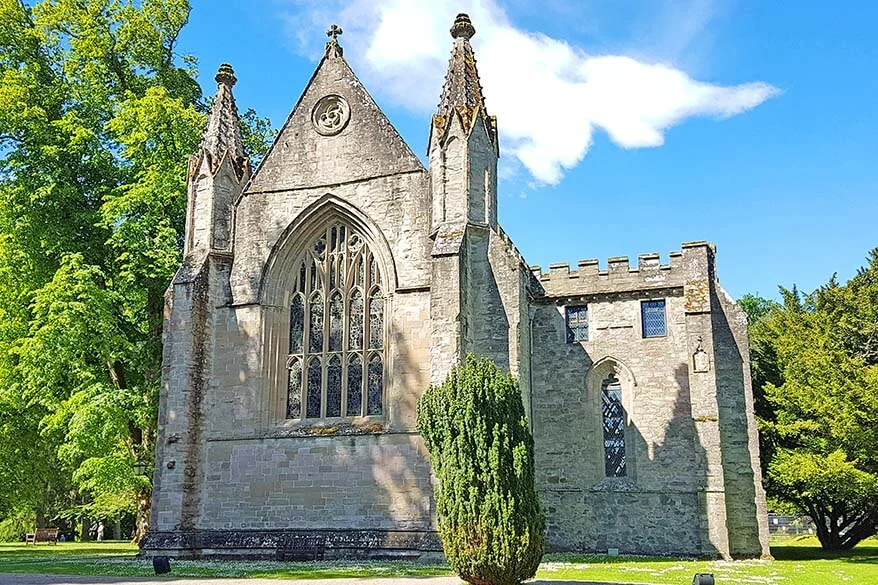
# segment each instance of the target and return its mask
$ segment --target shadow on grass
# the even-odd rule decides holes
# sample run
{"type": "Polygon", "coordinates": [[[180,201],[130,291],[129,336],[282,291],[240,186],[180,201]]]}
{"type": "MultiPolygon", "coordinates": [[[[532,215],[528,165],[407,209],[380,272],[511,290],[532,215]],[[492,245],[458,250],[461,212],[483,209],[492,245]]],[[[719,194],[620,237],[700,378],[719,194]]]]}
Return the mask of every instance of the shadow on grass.
{"type": "MultiPolygon", "coordinates": [[[[607,582],[602,581],[584,580],[536,580],[534,581],[529,581],[527,585],[602,585],[607,582]]],[[[613,580],[611,585],[645,585],[642,583],[629,583],[613,580]]]]}
{"type": "Polygon", "coordinates": [[[839,560],[844,562],[878,564],[878,546],[860,546],[848,551],[827,551],[817,547],[793,546],[771,546],[771,552],[775,559],[781,561],[833,560],[839,560]]]}

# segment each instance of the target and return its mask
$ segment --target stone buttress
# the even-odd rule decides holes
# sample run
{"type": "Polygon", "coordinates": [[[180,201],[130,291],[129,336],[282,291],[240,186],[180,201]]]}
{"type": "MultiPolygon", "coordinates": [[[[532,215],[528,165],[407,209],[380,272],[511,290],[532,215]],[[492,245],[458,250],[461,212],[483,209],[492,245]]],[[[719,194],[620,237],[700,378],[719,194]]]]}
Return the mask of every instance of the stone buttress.
{"type": "Polygon", "coordinates": [[[468,353],[490,358],[501,368],[521,377],[523,396],[528,400],[527,284],[530,278],[526,263],[499,226],[497,219],[497,165],[499,150],[496,118],[488,114],[470,40],[476,32],[467,15],[460,14],[452,27],[453,48],[437,112],[432,119],[428,150],[432,198],[432,272],[431,309],[432,331],[432,384],[441,383],[452,366],[468,353]]]}
{"type": "Polygon", "coordinates": [[[189,160],[187,180],[188,199],[183,262],[166,293],[162,378],[150,531],[181,533],[194,530],[199,522],[202,492],[200,480],[209,462],[205,460],[204,432],[206,424],[205,399],[215,381],[214,371],[216,307],[229,301],[229,277],[232,260],[232,234],[233,204],[251,175],[250,162],[243,149],[239,119],[232,91],[236,78],[230,65],[222,65],[216,77],[218,88],[200,148],[189,160]]]}

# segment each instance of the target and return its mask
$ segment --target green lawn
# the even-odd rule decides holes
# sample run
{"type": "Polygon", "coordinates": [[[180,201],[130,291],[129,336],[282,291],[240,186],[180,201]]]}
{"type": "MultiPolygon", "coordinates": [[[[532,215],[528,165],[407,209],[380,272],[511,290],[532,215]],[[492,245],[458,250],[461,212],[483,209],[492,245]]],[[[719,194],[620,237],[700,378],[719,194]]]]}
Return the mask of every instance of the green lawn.
{"type": "MultiPolygon", "coordinates": [[[[856,585],[878,585],[878,539],[871,539],[848,553],[835,554],[823,553],[813,536],[772,541],[772,549],[776,561],[738,561],[732,562],[640,557],[614,557],[566,554],[547,554],[537,576],[540,580],[568,580],[671,585],[690,584],[695,572],[710,572],[716,576],[718,585],[732,584],[751,585],[819,585],[837,583],[856,585]]],[[[56,546],[0,543],[0,573],[42,573],[120,576],[149,576],[153,574],[151,562],[133,558],[138,549],[126,543],[62,543],[56,546]]],[[[344,577],[422,576],[451,574],[447,567],[398,562],[338,562],[300,563],[209,561],[174,561],[173,576],[210,577],[251,577],[301,579],[344,577]]]]}
{"type": "Polygon", "coordinates": [[[771,544],[774,561],[753,560],[727,562],[723,561],[677,560],[662,558],[590,556],[548,554],[544,559],[537,577],[543,579],[584,580],[626,583],[646,583],[660,585],[689,585],[695,573],[714,573],[717,584],[814,585],[849,583],[853,585],[878,585],[878,539],[871,539],[847,553],[825,553],[814,536],[796,538],[774,539],[771,544]]]}

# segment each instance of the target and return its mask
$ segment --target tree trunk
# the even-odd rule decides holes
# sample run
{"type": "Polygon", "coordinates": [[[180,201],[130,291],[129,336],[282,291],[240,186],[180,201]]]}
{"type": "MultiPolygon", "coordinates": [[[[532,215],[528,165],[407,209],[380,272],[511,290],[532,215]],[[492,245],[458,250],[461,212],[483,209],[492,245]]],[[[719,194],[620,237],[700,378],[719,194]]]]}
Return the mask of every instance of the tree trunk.
{"type": "Polygon", "coordinates": [[[135,533],[132,543],[139,544],[147,533],[149,526],[151,499],[151,491],[147,490],[142,490],[137,492],[137,510],[135,524],[135,533]]]}
{"type": "Polygon", "coordinates": [[[860,519],[847,521],[832,510],[821,510],[815,503],[812,507],[819,513],[813,518],[820,543],[823,550],[830,551],[843,551],[850,550],[861,541],[878,533],[878,522],[868,514],[864,515],[860,519]]]}
{"type": "Polygon", "coordinates": [[[113,534],[112,538],[117,541],[122,539],[121,532],[121,518],[115,518],[113,526],[113,534]]]}

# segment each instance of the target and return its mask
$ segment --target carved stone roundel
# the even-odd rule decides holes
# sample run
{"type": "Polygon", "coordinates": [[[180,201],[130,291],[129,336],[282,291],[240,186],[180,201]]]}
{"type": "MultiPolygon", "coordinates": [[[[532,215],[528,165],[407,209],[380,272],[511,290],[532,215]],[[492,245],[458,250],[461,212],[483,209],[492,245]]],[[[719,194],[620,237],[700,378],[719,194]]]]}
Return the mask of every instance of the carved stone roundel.
{"type": "Polygon", "coordinates": [[[320,99],[316,104],[312,112],[312,123],[319,134],[326,136],[330,136],[340,133],[347,125],[350,119],[350,107],[343,97],[336,95],[327,95],[320,99]]]}

